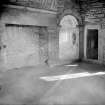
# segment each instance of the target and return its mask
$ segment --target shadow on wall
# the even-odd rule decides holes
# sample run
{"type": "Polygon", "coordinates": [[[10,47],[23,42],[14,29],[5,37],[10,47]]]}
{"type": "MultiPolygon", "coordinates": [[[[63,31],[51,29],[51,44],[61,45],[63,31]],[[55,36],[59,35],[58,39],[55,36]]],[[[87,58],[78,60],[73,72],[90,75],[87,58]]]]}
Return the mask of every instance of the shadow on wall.
{"type": "Polygon", "coordinates": [[[0,17],[5,10],[7,8],[3,5],[10,4],[10,0],[0,0],[0,17]]]}

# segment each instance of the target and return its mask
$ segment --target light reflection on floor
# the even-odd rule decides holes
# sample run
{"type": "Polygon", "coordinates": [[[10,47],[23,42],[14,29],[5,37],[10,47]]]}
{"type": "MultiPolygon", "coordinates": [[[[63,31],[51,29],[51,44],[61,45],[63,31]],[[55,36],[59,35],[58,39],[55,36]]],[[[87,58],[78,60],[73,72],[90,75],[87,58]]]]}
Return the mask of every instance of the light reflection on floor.
{"type": "Polygon", "coordinates": [[[71,65],[63,65],[66,66],[74,67],[78,66],[78,64],[75,64],[71,65]]]}
{"type": "Polygon", "coordinates": [[[40,79],[47,81],[54,81],[58,80],[71,79],[76,78],[87,77],[99,75],[105,75],[105,72],[99,72],[93,73],[84,72],[80,73],[68,74],[63,75],[51,76],[40,77],[40,79]]]}
{"type": "MultiPolygon", "coordinates": [[[[14,105],[24,105],[22,104],[31,105],[105,105],[105,66],[96,65],[85,63],[81,62],[83,63],[78,63],[78,66],[72,67],[72,65],[70,66],[66,66],[62,65],[60,66],[56,66],[51,68],[48,66],[42,65],[44,66],[32,67],[25,67],[17,69],[14,69],[4,73],[3,74],[2,78],[0,80],[0,85],[2,85],[3,92],[2,90],[0,93],[0,104],[4,103],[2,104],[7,105],[5,104],[14,105]]],[[[76,64],[75,62],[74,66],[76,64]]]]}

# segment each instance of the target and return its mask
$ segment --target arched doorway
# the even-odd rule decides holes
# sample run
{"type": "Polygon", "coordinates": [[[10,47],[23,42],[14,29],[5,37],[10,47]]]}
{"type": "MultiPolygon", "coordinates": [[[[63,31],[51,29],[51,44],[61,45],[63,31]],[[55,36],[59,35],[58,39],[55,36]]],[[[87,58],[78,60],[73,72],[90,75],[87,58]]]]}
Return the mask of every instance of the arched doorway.
{"type": "Polygon", "coordinates": [[[79,58],[79,31],[78,26],[77,28],[78,23],[77,19],[73,16],[71,15],[67,15],[65,16],[64,16],[60,23],[61,29],[60,27],[59,36],[59,58],[65,60],[74,60],[79,58]]]}

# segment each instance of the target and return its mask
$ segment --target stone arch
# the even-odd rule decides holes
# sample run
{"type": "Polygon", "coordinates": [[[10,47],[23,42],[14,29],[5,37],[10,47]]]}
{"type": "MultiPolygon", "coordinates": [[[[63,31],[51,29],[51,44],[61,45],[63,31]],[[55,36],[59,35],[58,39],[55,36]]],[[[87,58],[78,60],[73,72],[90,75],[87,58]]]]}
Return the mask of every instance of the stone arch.
{"type": "Polygon", "coordinates": [[[71,15],[68,15],[64,16],[60,22],[60,26],[63,27],[70,27],[74,28],[77,27],[78,23],[77,19],[73,16],[71,15]]]}
{"type": "Polygon", "coordinates": [[[59,37],[59,58],[62,59],[73,60],[78,59],[79,55],[79,33],[78,26],[77,28],[78,23],[77,19],[72,15],[66,15],[61,19],[60,24],[61,28],[60,26],[59,37]]]}
{"type": "Polygon", "coordinates": [[[78,25],[81,25],[83,23],[82,20],[81,16],[80,15],[77,11],[73,11],[69,9],[65,10],[64,9],[63,13],[58,16],[57,24],[60,25],[61,20],[65,17],[65,16],[70,15],[74,17],[76,17],[74,18],[78,21],[78,25]]]}

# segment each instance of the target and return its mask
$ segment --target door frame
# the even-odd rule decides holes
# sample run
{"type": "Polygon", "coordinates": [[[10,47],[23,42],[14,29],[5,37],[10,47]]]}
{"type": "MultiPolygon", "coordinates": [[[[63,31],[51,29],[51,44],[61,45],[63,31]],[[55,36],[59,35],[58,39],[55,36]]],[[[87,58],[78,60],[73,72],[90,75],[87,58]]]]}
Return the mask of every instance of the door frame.
{"type": "Polygon", "coordinates": [[[98,63],[99,61],[99,29],[100,29],[99,25],[87,25],[85,26],[84,37],[84,60],[89,61],[95,62],[98,63]],[[87,58],[87,33],[88,29],[94,29],[98,30],[98,59],[96,60],[87,58]]]}

